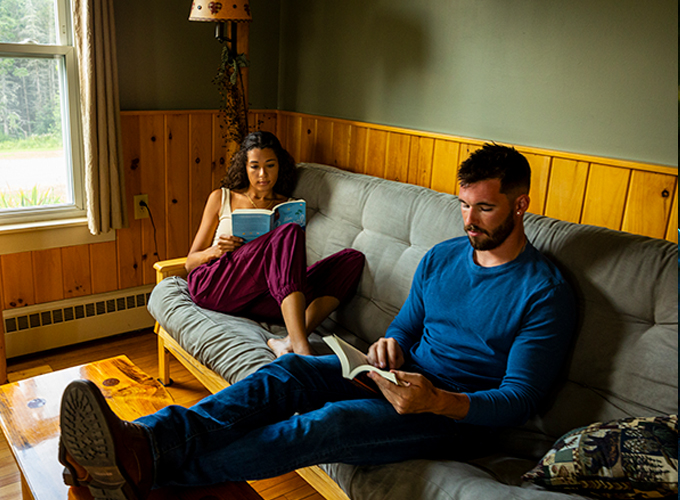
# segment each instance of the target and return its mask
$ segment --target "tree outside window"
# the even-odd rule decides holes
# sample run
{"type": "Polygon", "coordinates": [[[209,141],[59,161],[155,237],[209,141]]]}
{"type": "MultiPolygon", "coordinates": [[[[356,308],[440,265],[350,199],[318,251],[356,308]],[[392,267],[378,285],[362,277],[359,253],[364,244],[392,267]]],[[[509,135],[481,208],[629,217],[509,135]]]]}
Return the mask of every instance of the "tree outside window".
{"type": "Polygon", "coordinates": [[[76,65],[68,1],[64,0],[0,0],[0,225],[58,218],[83,217],[82,172],[80,157],[81,140],[77,109],[78,98],[76,65]]]}

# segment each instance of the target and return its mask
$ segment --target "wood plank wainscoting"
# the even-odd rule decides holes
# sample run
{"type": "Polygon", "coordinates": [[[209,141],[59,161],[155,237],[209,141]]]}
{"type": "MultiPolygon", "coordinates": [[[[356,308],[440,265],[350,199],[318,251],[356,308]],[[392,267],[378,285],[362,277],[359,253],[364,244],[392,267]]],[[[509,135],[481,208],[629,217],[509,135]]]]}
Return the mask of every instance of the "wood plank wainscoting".
{"type": "MultiPolygon", "coordinates": [[[[677,168],[520,146],[514,146],[528,158],[532,168],[532,183],[530,212],[568,221],[605,227],[677,242],[677,168]]],[[[358,122],[280,111],[277,115],[277,134],[284,145],[298,161],[330,164],[346,170],[423,186],[442,192],[457,194],[456,167],[487,140],[477,140],[358,122]]],[[[272,113],[256,112],[256,123],[273,121],[272,113]]]]}
{"type": "MultiPolygon", "coordinates": [[[[212,189],[217,187],[234,148],[223,146],[217,111],[131,111],[122,113],[124,165],[128,213],[133,214],[133,195],[147,193],[152,218],[135,220],[131,215],[128,228],[118,230],[115,241],[110,242],[0,255],[0,305],[3,310],[153,284],[155,275],[152,265],[157,261],[186,255],[199,224],[205,200],[212,189]]],[[[516,148],[527,155],[533,170],[530,211],[569,221],[608,227],[677,242],[677,168],[526,147],[516,148]]],[[[347,170],[428,187],[442,192],[457,193],[456,172],[458,164],[485,141],[290,112],[252,110],[250,114],[251,128],[273,131],[298,161],[326,163],[347,170]]],[[[0,335],[5,331],[0,321],[0,335]]]]}

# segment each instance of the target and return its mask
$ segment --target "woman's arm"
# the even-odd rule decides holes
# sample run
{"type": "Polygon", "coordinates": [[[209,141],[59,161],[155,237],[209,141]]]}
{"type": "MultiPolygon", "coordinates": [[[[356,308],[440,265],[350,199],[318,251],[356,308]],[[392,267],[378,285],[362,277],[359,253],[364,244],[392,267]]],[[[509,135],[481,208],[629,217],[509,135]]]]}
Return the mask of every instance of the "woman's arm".
{"type": "Polygon", "coordinates": [[[200,225],[188,254],[185,267],[188,272],[204,263],[221,256],[226,250],[217,245],[211,245],[219,223],[219,216],[221,205],[222,191],[219,189],[210,193],[206,203],[200,225]]]}

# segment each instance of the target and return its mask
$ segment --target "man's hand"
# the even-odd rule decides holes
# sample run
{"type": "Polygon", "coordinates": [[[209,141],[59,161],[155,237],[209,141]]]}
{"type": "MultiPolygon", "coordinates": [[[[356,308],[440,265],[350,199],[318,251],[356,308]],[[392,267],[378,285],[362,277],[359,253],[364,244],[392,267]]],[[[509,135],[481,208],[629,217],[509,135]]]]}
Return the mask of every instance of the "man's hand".
{"type": "Polygon", "coordinates": [[[400,368],[404,362],[404,357],[401,348],[394,338],[381,338],[369,347],[368,358],[369,363],[378,368],[391,370],[400,368]]]}
{"type": "Polygon", "coordinates": [[[447,416],[456,419],[463,419],[469,411],[469,398],[465,395],[446,391],[436,388],[423,374],[391,370],[396,376],[401,385],[396,385],[374,372],[369,372],[368,376],[374,381],[384,396],[392,405],[399,414],[422,413],[428,412],[447,416]]]}
{"type": "Polygon", "coordinates": [[[369,372],[369,376],[378,386],[385,397],[393,406],[399,414],[420,413],[432,411],[433,405],[437,398],[437,390],[427,378],[421,374],[406,372],[395,370],[391,370],[396,376],[401,385],[396,385],[374,372],[369,372]]]}

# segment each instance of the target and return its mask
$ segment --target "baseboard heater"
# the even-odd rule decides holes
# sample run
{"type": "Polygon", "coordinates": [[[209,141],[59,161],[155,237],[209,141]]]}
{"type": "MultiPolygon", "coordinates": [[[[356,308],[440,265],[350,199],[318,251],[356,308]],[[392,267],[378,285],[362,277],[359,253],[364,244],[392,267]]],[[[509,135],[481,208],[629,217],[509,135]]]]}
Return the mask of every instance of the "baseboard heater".
{"type": "Polygon", "coordinates": [[[43,351],[149,327],[155,322],[148,312],[146,306],[153,284],[104,293],[86,296],[2,311],[4,323],[7,358],[43,351]]]}

